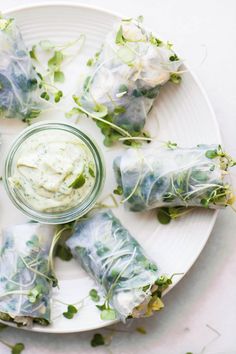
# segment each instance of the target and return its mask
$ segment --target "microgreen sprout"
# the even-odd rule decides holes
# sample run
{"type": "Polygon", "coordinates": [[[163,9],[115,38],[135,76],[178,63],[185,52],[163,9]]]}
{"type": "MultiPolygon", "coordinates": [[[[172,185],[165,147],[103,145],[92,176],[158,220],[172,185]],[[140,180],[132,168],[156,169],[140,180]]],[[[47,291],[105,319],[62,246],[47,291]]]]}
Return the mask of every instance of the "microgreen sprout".
{"type": "Polygon", "coordinates": [[[123,190],[121,186],[117,186],[116,189],[113,190],[113,193],[117,195],[122,195],[123,194],[123,190]]]}
{"type": "Polygon", "coordinates": [[[89,295],[92,301],[97,302],[101,301],[100,300],[100,295],[99,297],[98,293],[96,289],[91,289],[89,293],[89,295]]]}
{"type": "Polygon", "coordinates": [[[112,320],[118,319],[117,318],[117,316],[115,310],[111,308],[109,304],[108,300],[109,299],[105,300],[104,304],[100,305],[96,305],[97,308],[101,311],[100,318],[105,321],[112,320]]]}
{"type": "Polygon", "coordinates": [[[12,18],[5,19],[1,17],[1,14],[0,17],[0,30],[3,31],[7,30],[8,27],[10,27],[11,23],[15,20],[12,18]]]}
{"type": "Polygon", "coordinates": [[[171,220],[174,220],[189,213],[194,209],[192,208],[188,208],[180,206],[181,207],[166,207],[158,208],[157,213],[157,217],[160,223],[163,224],[169,224],[171,220]]]}
{"type": "Polygon", "coordinates": [[[16,343],[12,348],[12,354],[18,354],[22,353],[22,352],[25,348],[24,344],[22,343],[16,343]]]}
{"type": "Polygon", "coordinates": [[[171,73],[170,76],[170,81],[175,84],[179,84],[181,82],[182,78],[179,74],[175,73],[171,73]]]}
{"type": "Polygon", "coordinates": [[[78,309],[73,305],[68,305],[67,307],[67,311],[65,312],[63,312],[63,316],[68,319],[72,319],[75,315],[76,313],[77,315],[78,309]]]}
{"type": "Polygon", "coordinates": [[[167,148],[172,149],[176,149],[177,147],[177,143],[176,143],[169,141],[166,143],[167,148]]]}
{"type": "MultiPolygon", "coordinates": [[[[0,338],[0,343],[1,343],[7,347],[11,350],[11,354],[21,354],[25,348],[25,345],[22,343],[11,344],[0,338]]],[[[4,326],[2,323],[1,325],[1,329],[0,330],[4,329],[6,327],[2,327],[3,326],[4,326]]]]}
{"type": "Polygon", "coordinates": [[[54,84],[60,84],[64,83],[65,79],[65,75],[63,71],[63,66],[69,62],[68,60],[71,56],[68,52],[68,49],[72,47],[79,47],[75,54],[71,58],[77,56],[83,45],[85,37],[82,34],[78,39],[66,43],[61,45],[60,44],[56,44],[48,40],[43,40],[36,44],[34,44],[29,52],[29,54],[35,65],[38,72],[39,83],[39,87],[42,89],[41,98],[48,101],[52,98],[56,104],[60,101],[63,96],[63,92],[54,84]],[[45,67],[44,61],[47,61],[47,66],[45,67]]]}
{"type": "Polygon", "coordinates": [[[55,257],[57,257],[64,261],[70,261],[73,257],[71,252],[69,248],[64,244],[59,244],[56,246],[55,257]]]}
{"type": "Polygon", "coordinates": [[[69,186],[69,188],[78,189],[80,188],[85,184],[86,180],[86,179],[83,173],[81,173],[69,186]]]}
{"type": "Polygon", "coordinates": [[[131,136],[127,131],[122,128],[103,118],[105,118],[107,114],[107,108],[103,105],[96,105],[94,109],[94,112],[90,112],[81,106],[80,99],[78,96],[73,96],[73,98],[75,102],[78,106],[78,108],[73,108],[73,115],[75,112],[79,113],[83,113],[90,117],[99,122],[102,127],[110,126],[113,130],[124,136],[131,137],[131,136]]]}
{"type": "Polygon", "coordinates": [[[67,231],[72,231],[74,226],[74,223],[70,223],[58,227],[54,235],[50,249],[48,259],[48,268],[51,275],[51,278],[53,282],[53,286],[57,286],[57,280],[55,276],[54,265],[53,257],[55,253],[56,247],[64,232],[67,231]]]}
{"type": "Polygon", "coordinates": [[[94,334],[94,335],[90,343],[92,347],[94,347],[101,346],[105,344],[105,340],[103,336],[99,333],[98,333],[94,334]]]}

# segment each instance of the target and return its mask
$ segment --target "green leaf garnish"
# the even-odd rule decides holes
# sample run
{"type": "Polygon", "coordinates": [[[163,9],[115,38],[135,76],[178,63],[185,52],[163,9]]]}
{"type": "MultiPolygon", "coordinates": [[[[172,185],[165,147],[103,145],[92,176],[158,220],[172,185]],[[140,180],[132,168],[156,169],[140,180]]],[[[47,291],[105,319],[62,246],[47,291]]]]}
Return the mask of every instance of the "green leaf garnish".
{"type": "Polygon", "coordinates": [[[175,73],[172,73],[170,76],[170,81],[175,84],[179,84],[180,83],[182,79],[180,75],[175,73]]]}
{"type": "Polygon", "coordinates": [[[41,93],[43,94],[40,95],[40,97],[46,100],[47,102],[50,98],[49,94],[45,91],[41,93]]]}
{"type": "Polygon", "coordinates": [[[48,64],[49,68],[51,68],[52,70],[56,70],[54,69],[59,68],[63,61],[64,57],[61,51],[55,51],[53,57],[48,60],[48,64]]]}
{"type": "Polygon", "coordinates": [[[63,83],[65,81],[65,77],[63,72],[61,71],[55,71],[54,74],[54,82],[58,82],[63,83]]]}
{"type": "Polygon", "coordinates": [[[66,312],[63,312],[63,316],[68,319],[72,319],[74,316],[78,311],[78,309],[73,305],[68,305],[67,310],[66,312]]]}
{"type": "Polygon", "coordinates": [[[89,173],[91,176],[91,177],[95,178],[95,173],[92,167],[89,167],[89,173]]]}
{"type": "Polygon", "coordinates": [[[25,348],[24,344],[22,343],[16,343],[12,348],[11,353],[14,354],[21,354],[22,352],[25,348]]]}
{"type": "Polygon", "coordinates": [[[179,59],[177,55],[175,54],[174,54],[170,56],[169,59],[171,61],[179,61],[179,59]]]}
{"type": "Polygon", "coordinates": [[[91,346],[94,347],[100,346],[105,344],[105,342],[104,338],[100,333],[96,333],[96,335],[95,333],[91,341],[91,346]]]}
{"type": "Polygon", "coordinates": [[[116,106],[114,110],[114,113],[117,114],[121,114],[126,112],[126,108],[123,106],[116,106]]]}
{"type": "Polygon", "coordinates": [[[37,61],[38,60],[36,54],[36,45],[33,45],[30,51],[29,52],[30,57],[35,60],[37,61]]]}
{"type": "Polygon", "coordinates": [[[100,296],[98,294],[96,289],[91,289],[89,293],[91,300],[95,302],[99,302],[100,300],[100,296]]]}
{"type": "Polygon", "coordinates": [[[210,150],[206,151],[205,156],[210,159],[214,159],[214,158],[218,157],[218,152],[215,148],[215,150],[210,150]]]}
{"type": "Polygon", "coordinates": [[[64,261],[70,261],[73,257],[72,253],[71,252],[69,247],[64,244],[58,244],[56,248],[55,256],[59,258],[64,261]]]}
{"type": "Polygon", "coordinates": [[[32,303],[36,303],[42,296],[42,286],[38,284],[39,285],[37,285],[29,292],[28,297],[29,301],[32,303]]]}
{"type": "Polygon", "coordinates": [[[171,216],[169,214],[168,208],[166,207],[162,207],[164,208],[159,208],[157,212],[157,217],[160,223],[163,224],[169,224],[171,220],[171,216]]]}
{"type": "Polygon", "coordinates": [[[102,311],[100,316],[102,320],[115,320],[116,318],[116,314],[115,310],[111,309],[106,309],[102,310],[102,311]]]}
{"type": "Polygon", "coordinates": [[[0,18],[0,30],[6,30],[11,24],[14,20],[13,18],[6,19],[2,18],[0,18]]]}
{"type": "Polygon", "coordinates": [[[86,180],[82,172],[69,186],[69,188],[78,189],[80,188],[85,184],[86,180]]]}
{"type": "Polygon", "coordinates": [[[94,60],[95,59],[92,58],[88,59],[88,60],[86,64],[88,66],[92,66],[94,64],[94,60]]]}
{"type": "Polygon", "coordinates": [[[123,190],[121,186],[117,186],[117,188],[113,190],[113,193],[117,195],[122,195],[123,194],[123,190]]]}
{"type": "Polygon", "coordinates": [[[151,44],[155,45],[156,46],[160,46],[164,43],[163,42],[152,35],[151,35],[149,40],[151,44]]]}
{"type": "Polygon", "coordinates": [[[173,150],[177,148],[177,143],[176,143],[169,141],[168,141],[166,145],[167,147],[168,148],[173,150]]]}
{"type": "Polygon", "coordinates": [[[126,43],[126,39],[124,38],[123,33],[122,27],[121,25],[116,35],[115,43],[118,45],[124,45],[126,43]]]}
{"type": "Polygon", "coordinates": [[[103,117],[107,116],[108,112],[108,108],[104,105],[102,104],[98,104],[94,107],[94,111],[97,117],[103,118],[103,117]]]}
{"type": "Polygon", "coordinates": [[[63,92],[60,90],[58,91],[54,94],[54,100],[57,104],[58,103],[63,95],[63,92]]]}
{"type": "Polygon", "coordinates": [[[105,303],[101,305],[96,305],[97,308],[101,311],[105,310],[107,307],[105,303]]]}

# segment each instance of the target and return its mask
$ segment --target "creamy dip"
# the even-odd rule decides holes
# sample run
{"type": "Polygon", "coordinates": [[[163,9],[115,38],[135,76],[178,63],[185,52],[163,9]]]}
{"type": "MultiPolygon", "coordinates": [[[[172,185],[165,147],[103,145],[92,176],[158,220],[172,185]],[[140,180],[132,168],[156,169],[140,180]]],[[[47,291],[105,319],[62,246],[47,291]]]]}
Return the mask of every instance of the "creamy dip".
{"type": "Polygon", "coordinates": [[[37,132],[23,142],[16,154],[14,159],[12,176],[8,180],[14,188],[17,188],[27,204],[35,210],[43,212],[62,212],[79,204],[90,194],[95,182],[96,170],[93,155],[85,144],[77,137],[73,134],[65,131],[55,129],[37,132]]]}

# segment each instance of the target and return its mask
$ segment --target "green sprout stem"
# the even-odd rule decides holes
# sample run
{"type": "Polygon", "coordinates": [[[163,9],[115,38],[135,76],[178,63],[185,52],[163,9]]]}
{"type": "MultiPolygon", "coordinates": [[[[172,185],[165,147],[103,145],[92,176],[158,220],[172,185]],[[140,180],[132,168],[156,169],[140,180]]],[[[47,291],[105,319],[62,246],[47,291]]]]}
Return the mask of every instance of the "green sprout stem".
{"type": "Polygon", "coordinates": [[[20,258],[26,267],[27,268],[31,271],[38,275],[39,275],[45,278],[49,281],[51,281],[51,278],[48,276],[33,268],[26,262],[22,256],[20,256],[20,258]]]}
{"type": "Polygon", "coordinates": [[[53,273],[54,271],[54,267],[53,256],[55,247],[61,236],[66,230],[70,230],[73,228],[69,225],[67,225],[60,230],[56,232],[53,238],[51,246],[49,252],[48,262],[48,266],[49,270],[53,273]]]}
{"type": "Polygon", "coordinates": [[[121,135],[129,137],[129,138],[132,137],[127,131],[120,127],[104,119],[103,119],[88,111],[81,106],[79,106],[78,111],[80,111],[84,113],[92,118],[110,126],[115,130],[121,134],[121,135]]]}
{"type": "Polygon", "coordinates": [[[153,138],[149,137],[146,137],[138,136],[136,137],[122,137],[117,140],[121,141],[125,141],[134,140],[149,141],[153,141],[153,138]]]}

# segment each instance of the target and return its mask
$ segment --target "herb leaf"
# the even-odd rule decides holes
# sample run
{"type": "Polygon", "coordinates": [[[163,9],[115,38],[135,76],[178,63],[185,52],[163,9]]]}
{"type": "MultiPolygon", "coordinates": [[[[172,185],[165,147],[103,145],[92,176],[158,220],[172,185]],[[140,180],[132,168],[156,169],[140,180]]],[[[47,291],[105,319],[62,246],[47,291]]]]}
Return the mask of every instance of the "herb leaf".
{"type": "Polygon", "coordinates": [[[99,104],[98,104],[94,107],[94,111],[97,117],[103,118],[104,117],[108,114],[108,109],[105,105],[99,104]]]}
{"type": "Polygon", "coordinates": [[[182,79],[180,75],[175,73],[172,73],[170,76],[170,81],[175,84],[179,84],[180,83],[182,79]]]}
{"type": "Polygon", "coordinates": [[[217,150],[208,150],[207,152],[206,150],[205,156],[210,159],[213,159],[217,157],[218,155],[218,154],[217,150]]]}
{"type": "Polygon", "coordinates": [[[78,309],[73,305],[68,305],[67,310],[66,312],[63,312],[63,316],[68,319],[72,319],[74,316],[78,311],[78,309]]]}
{"type": "Polygon", "coordinates": [[[65,77],[63,72],[61,71],[55,71],[54,74],[54,82],[58,82],[63,83],[65,81],[65,77]]]}
{"type": "Polygon", "coordinates": [[[38,60],[36,54],[36,45],[33,45],[30,51],[29,50],[29,54],[31,58],[32,59],[33,59],[37,61],[38,60]]]}
{"type": "Polygon", "coordinates": [[[102,311],[100,316],[102,320],[115,320],[116,318],[116,314],[115,310],[111,309],[106,309],[102,310],[102,311]]]}
{"type": "Polygon", "coordinates": [[[169,213],[169,209],[166,207],[162,207],[164,208],[160,208],[157,212],[157,217],[160,223],[163,224],[169,224],[171,220],[171,217],[169,213]]]}
{"type": "Polygon", "coordinates": [[[94,334],[94,335],[90,343],[91,343],[91,346],[94,347],[100,346],[105,344],[105,342],[104,337],[99,333],[98,333],[94,334]]]}
{"type": "Polygon", "coordinates": [[[117,188],[113,190],[113,193],[117,195],[122,195],[123,194],[123,190],[121,186],[117,186],[117,188]]]}
{"type": "Polygon", "coordinates": [[[98,294],[96,289],[91,289],[89,293],[91,300],[95,302],[99,302],[100,300],[100,296],[98,294]]]}
{"type": "Polygon", "coordinates": [[[86,180],[82,172],[69,186],[69,188],[78,189],[80,188],[85,184],[86,180]]]}
{"type": "Polygon", "coordinates": [[[59,258],[64,261],[70,261],[73,257],[71,252],[69,248],[69,247],[64,244],[58,244],[56,248],[55,256],[59,258]]]}
{"type": "Polygon", "coordinates": [[[116,35],[115,43],[118,45],[124,45],[126,43],[126,39],[124,38],[123,33],[122,27],[121,25],[116,35]]]}
{"type": "Polygon", "coordinates": [[[11,353],[14,354],[18,354],[22,353],[22,352],[25,348],[24,344],[22,343],[16,343],[12,348],[11,353]]]}
{"type": "Polygon", "coordinates": [[[53,57],[48,60],[48,64],[49,68],[52,68],[50,69],[54,70],[59,67],[60,67],[61,63],[62,64],[64,57],[61,51],[55,51],[53,57]]]}
{"type": "Polygon", "coordinates": [[[89,169],[89,173],[91,176],[91,177],[95,178],[95,174],[93,169],[90,165],[89,169]]]}

